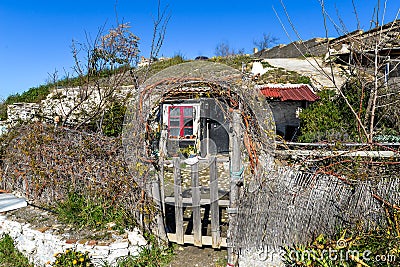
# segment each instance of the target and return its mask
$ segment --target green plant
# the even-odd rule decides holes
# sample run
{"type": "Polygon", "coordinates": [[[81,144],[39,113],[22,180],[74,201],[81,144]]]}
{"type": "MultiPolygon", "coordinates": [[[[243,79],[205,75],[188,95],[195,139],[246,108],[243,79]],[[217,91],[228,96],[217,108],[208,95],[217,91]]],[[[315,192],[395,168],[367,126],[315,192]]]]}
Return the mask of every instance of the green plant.
{"type": "Polygon", "coordinates": [[[287,266],[308,266],[312,267],[317,266],[332,267],[336,266],[353,267],[370,266],[368,267],[393,266],[400,266],[400,227],[399,223],[400,219],[400,212],[393,209],[385,208],[386,212],[387,225],[383,227],[369,231],[358,231],[355,229],[339,230],[334,236],[329,236],[321,234],[311,244],[300,244],[285,248],[284,261],[287,266]]]}
{"type": "Polygon", "coordinates": [[[331,90],[325,90],[320,92],[319,93],[320,99],[304,110],[300,113],[301,125],[300,130],[301,134],[298,139],[303,142],[312,142],[325,140],[330,141],[340,140],[347,141],[355,138],[357,135],[356,127],[352,124],[351,117],[347,112],[348,111],[345,106],[340,105],[337,100],[336,93],[331,90]]]}
{"type": "Polygon", "coordinates": [[[147,78],[171,66],[173,66],[181,63],[188,62],[181,55],[177,55],[169,59],[156,61],[151,64],[149,69],[148,70],[147,66],[142,67],[135,70],[135,73],[139,80],[141,80],[146,76],[146,72],[148,71],[147,76],[147,78]]]}
{"type": "Polygon", "coordinates": [[[215,266],[218,267],[223,267],[227,266],[228,261],[227,258],[220,258],[215,262],[215,266]]]}
{"type": "Polygon", "coordinates": [[[107,136],[114,136],[114,137],[118,136],[122,133],[123,125],[124,118],[126,110],[126,106],[123,105],[118,103],[112,103],[111,107],[105,112],[104,117],[102,123],[102,132],[107,136]]]}
{"type": "Polygon", "coordinates": [[[34,267],[24,255],[15,248],[13,239],[8,235],[6,234],[1,237],[0,242],[0,266],[5,267],[34,267]]]}
{"type": "Polygon", "coordinates": [[[196,153],[196,151],[195,146],[190,145],[188,146],[183,148],[179,148],[179,153],[180,153],[185,157],[189,157],[191,155],[195,155],[196,153]]]}
{"type": "MultiPolygon", "coordinates": [[[[275,68],[271,70],[270,70],[260,77],[258,83],[283,83],[304,84],[310,84],[311,82],[310,78],[302,75],[294,71],[289,71],[285,69],[281,68],[275,68]]],[[[265,68],[264,64],[263,65],[265,68]]]]}
{"type": "Polygon", "coordinates": [[[56,259],[55,260],[52,264],[53,267],[93,267],[94,265],[91,261],[90,256],[89,258],[88,252],[83,253],[75,250],[70,250],[68,249],[62,253],[58,253],[55,255],[56,259]]]}
{"type": "Polygon", "coordinates": [[[134,224],[121,208],[120,209],[109,200],[99,197],[95,198],[71,191],[64,201],[57,203],[56,211],[59,218],[62,221],[82,227],[106,228],[107,224],[112,222],[116,224],[112,229],[121,230],[129,224],[134,224]]]}
{"type": "MultiPolygon", "coordinates": [[[[171,261],[174,254],[174,246],[160,246],[157,241],[157,238],[153,235],[146,235],[147,240],[148,238],[149,245],[140,247],[142,250],[138,256],[133,256],[131,255],[118,258],[116,265],[118,267],[157,267],[168,266],[168,263],[171,261]]],[[[110,265],[106,263],[103,263],[102,267],[110,267],[110,265]]]]}
{"type": "Polygon", "coordinates": [[[252,62],[252,58],[250,56],[241,54],[237,54],[239,55],[233,55],[225,57],[219,56],[209,59],[209,61],[218,63],[225,64],[238,70],[241,70],[244,63],[247,67],[247,65],[252,62]]]}

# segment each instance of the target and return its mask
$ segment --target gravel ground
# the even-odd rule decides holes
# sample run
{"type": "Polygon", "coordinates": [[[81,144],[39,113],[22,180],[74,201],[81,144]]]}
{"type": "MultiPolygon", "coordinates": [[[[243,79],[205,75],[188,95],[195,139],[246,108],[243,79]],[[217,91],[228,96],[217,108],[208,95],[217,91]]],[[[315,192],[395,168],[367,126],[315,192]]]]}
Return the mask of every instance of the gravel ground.
{"type": "Polygon", "coordinates": [[[227,249],[215,250],[211,248],[200,248],[192,246],[177,246],[175,250],[176,255],[174,257],[171,263],[166,266],[175,267],[189,267],[187,266],[196,267],[225,267],[226,265],[227,253],[227,249]]]}

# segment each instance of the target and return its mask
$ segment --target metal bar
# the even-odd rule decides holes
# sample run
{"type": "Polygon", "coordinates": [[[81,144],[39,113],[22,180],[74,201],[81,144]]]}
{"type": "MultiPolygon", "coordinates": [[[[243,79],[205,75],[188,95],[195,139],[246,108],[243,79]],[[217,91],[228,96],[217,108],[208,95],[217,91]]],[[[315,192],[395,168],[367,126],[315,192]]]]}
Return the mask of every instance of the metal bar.
{"type": "Polygon", "coordinates": [[[400,153],[397,153],[393,151],[334,151],[312,150],[282,150],[280,151],[275,151],[276,156],[277,155],[284,156],[309,156],[311,155],[315,157],[326,157],[330,156],[351,157],[372,157],[385,158],[400,157],[400,153]]]}

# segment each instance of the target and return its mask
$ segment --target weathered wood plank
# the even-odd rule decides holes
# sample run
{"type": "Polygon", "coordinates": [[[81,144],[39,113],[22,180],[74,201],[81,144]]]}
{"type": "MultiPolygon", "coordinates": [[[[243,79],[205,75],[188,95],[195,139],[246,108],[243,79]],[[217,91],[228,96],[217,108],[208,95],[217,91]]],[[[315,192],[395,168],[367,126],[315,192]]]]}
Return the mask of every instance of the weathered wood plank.
{"type": "MultiPolygon", "coordinates": [[[[211,246],[212,244],[212,237],[210,236],[202,236],[202,241],[201,241],[204,246],[211,246]]],[[[187,244],[194,244],[194,239],[193,235],[184,235],[184,243],[187,244]]],[[[167,235],[170,242],[177,242],[176,235],[177,234],[169,233],[167,235]]],[[[227,245],[226,238],[221,238],[220,247],[227,247],[227,245]]]]}
{"type": "Polygon", "coordinates": [[[230,207],[227,209],[229,218],[229,224],[227,233],[228,257],[228,263],[232,265],[232,266],[236,266],[238,259],[237,253],[232,245],[233,235],[236,231],[237,210],[239,193],[239,187],[238,183],[240,178],[238,177],[241,167],[241,153],[240,149],[241,143],[241,128],[240,124],[241,120],[241,114],[240,110],[234,110],[232,113],[232,129],[233,131],[231,135],[231,171],[230,194],[230,207]]]}
{"type": "Polygon", "coordinates": [[[325,157],[333,156],[348,157],[372,157],[383,158],[400,157],[399,153],[392,151],[347,151],[343,150],[333,151],[326,151],[316,149],[318,150],[278,150],[274,153],[281,156],[302,156],[325,157]]]}
{"type": "Polygon", "coordinates": [[[199,183],[199,179],[198,162],[191,166],[192,189],[192,201],[193,223],[193,227],[194,245],[197,246],[201,247],[202,245],[202,229],[201,218],[200,201],[201,199],[199,183]]]}
{"type": "MultiPolygon", "coordinates": [[[[156,218],[157,225],[157,229],[158,233],[157,236],[166,241],[167,239],[166,233],[165,231],[165,227],[163,215],[161,213],[157,213],[156,218]]],[[[160,187],[158,179],[157,181],[152,182],[152,196],[156,203],[159,208],[163,208],[162,207],[160,192],[160,187]]]]}
{"type": "MultiPolygon", "coordinates": [[[[187,198],[182,198],[182,203],[183,207],[193,207],[193,199],[189,197],[187,198]]],[[[229,207],[229,200],[220,200],[222,199],[218,200],[218,205],[221,207],[229,207]]],[[[166,197],[165,200],[165,204],[174,205],[175,203],[175,198],[173,197],[166,197]]],[[[206,199],[202,198],[201,200],[200,198],[200,206],[210,205],[211,202],[210,199],[206,199]]]]}
{"type": "Polygon", "coordinates": [[[179,157],[174,157],[173,160],[173,165],[174,187],[175,209],[175,214],[176,236],[176,242],[179,244],[184,244],[184,239],[183,218],[183,213],[182,194],[182,190],[181,185],[182,181],[180,167],[180,161],[179,157]]]}
{"type": "MultiPolygon", "coordinates": [[[[215,159],[218,161],[216,162],[229,162],[229,158],[227,157],[223,157],[215,159]]],[[[207,158],[198,158],[198,159],[200,163],[204,162],[208,162],[210,160],[207,158]]],[[[173,162],[173,160],[164,160],[163,163],[166,164],[172,164],[173,162]]]]}
{"type": "Polygon", "coordinates": [[[212,247],[215,248],[219,248],[220,246],[220,220],[218,200],[218,183],[216,157],[211,157],[210,162],[210,202],[211,224],[212,247]]]}

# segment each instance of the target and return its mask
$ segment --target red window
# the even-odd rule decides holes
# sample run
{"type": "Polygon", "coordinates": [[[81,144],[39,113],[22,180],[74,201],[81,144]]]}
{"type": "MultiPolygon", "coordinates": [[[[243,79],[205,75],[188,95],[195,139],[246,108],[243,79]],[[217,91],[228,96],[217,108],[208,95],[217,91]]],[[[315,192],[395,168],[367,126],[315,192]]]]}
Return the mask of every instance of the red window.
{"type": "Polygon", "coordinates": [[[168,124],[169,130],[169,136],[172,137],[183,137],[193,135],[193,107],[191,106],[170,106],[168,111],[169,113],[169,120],[168,124]]]}

